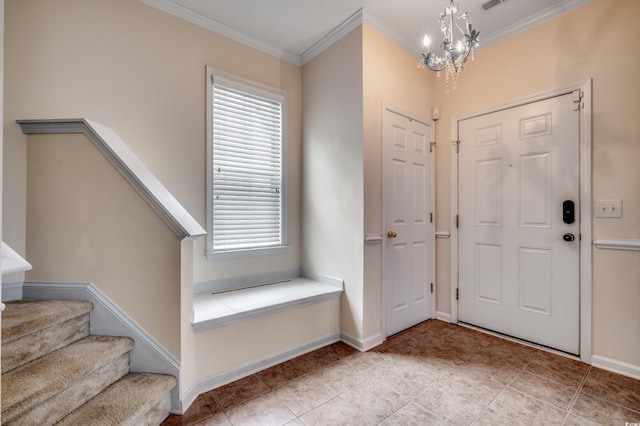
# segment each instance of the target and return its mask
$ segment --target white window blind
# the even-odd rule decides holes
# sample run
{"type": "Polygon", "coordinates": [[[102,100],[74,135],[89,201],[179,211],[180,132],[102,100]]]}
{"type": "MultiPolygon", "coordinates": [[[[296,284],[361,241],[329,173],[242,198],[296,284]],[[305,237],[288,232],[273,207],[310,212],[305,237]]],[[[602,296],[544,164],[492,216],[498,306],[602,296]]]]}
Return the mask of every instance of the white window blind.
{"type": "Polygon", "coordinates": [[[212,188],[212,228],[213,252],[254,249],[283,245],[282,236],[283,219],[282,210],[283,206],[282,151],[283,142],[282,121],[282,102],[213,82],[212,164],[213,183],[212,188]]]}

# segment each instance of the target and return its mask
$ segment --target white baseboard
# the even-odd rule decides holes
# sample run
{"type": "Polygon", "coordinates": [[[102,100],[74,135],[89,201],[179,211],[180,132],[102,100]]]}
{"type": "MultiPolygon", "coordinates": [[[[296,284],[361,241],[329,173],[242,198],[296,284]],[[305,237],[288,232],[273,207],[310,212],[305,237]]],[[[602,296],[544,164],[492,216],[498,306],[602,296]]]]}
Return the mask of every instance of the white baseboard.
{"type": "Polygon", "coordinates": [[[250,362],[236,367],[198,380],[184,393],[182,401],[182,411],[186,411],[199,395],[206,392],[271,367],[320,348],[339,341],[341,336],[337,333],[332,333],[307,342],[276,354],[259,359],[250,362]]]}
{"type": "Polygon", "coordinates": [[[24,282],[6,282],[8,283],[2,282],[2,302],[6,302],[10,301],[21,300],[23,299],[23,288],[24,282]]]}
{"type": "Polygon", "coordinates": [[[449,323],[451,322],[451,318],[450,314],[438,311],[436,311],[436,319],[439,320],[449,323]]]}
{"type": "Polygon", "coordinates": [[[385,339],[380,333],[373,336],[369,338],[364,340],[355,338],[345,333],[341,333],[340,340],[352,347],[362,352],[365,352],[383,343],[385,339]]]}
{"type": "Polygon", "coordinates": [[[640,366],[631,364],[616,360],[601,356],[592,355],[591,360],[591,365],[595,367],[599,368],[619,374],[636,379],[640,380],[640,366]]]}
{"type": "Polygon", "coordinates": [[[180,362],[175,358],[141,327],[96,287],[90,283],[29,282],[25,282],[23,288],[23,295],[25,299],[50,299],[91,301],[94,307],[90,315],[90,333],[97,335],[123,336],[132,338],[135,342],[134,346],[130,354],[130,368],[132,372],[142,372],[161,373],[173,375],[178,380],[178,384],[172,391],[172,410],[179,410],[180,404],[179,394],[180,362]]]}

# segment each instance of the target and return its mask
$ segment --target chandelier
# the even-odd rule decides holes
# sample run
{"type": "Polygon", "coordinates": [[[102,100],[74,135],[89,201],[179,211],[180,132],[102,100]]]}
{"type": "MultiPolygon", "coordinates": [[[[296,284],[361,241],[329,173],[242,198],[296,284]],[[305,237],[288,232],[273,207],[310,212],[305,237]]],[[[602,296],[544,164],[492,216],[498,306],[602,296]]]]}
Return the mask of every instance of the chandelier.
{"type": "Polygon", "coordinates": [[[440,45],[443,53],[439,56],[432,52],[430,46],[431,42],[428,36],[424,36],[424,45],[427,50],[426,54],[421,54],[420,62],[422,66],[426,66],[440,75],[440,71],[445,70],[447,86],[447,93],[450,80],[455,91],[456,86],[456,81],[470,53],[473,60],[473,50],[479,46],[478,40],[479,32],[472,28],[471,19],[467,12],[461,12],[459,4],[454,4],[454,0],[450,0],[450,4],[440,15],[439,21],[443,35],[443,40],[440,45]]]}

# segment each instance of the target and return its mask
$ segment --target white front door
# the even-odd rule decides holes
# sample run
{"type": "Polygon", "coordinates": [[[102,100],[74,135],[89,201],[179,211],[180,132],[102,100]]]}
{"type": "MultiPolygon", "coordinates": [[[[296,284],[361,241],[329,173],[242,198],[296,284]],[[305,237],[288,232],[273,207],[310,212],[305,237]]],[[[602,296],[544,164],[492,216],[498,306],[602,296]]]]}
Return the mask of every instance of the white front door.
{"type": "Polygon", "coordinates": [[[474,325],[574,354],[579,354],[579,205],[579,113],[576,107],[576,92],[459,121],[459,320],[474,325]]]}
{"type": "Polygon", "coordinates": [[[434,126],[425,120],[419,120],[384,107],[383,114],[383,155],[382,159],[383,199],[383,282],[386,335],[389,336],[433,317],[434,236],[432,221],[432,159],[430,149],[434,126]]]}

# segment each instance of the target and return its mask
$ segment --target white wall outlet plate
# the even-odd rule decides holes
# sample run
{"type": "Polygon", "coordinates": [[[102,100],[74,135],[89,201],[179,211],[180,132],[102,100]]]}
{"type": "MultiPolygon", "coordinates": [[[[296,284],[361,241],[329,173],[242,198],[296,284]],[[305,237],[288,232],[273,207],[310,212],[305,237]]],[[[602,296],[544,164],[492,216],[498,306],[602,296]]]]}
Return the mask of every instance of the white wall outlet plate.
{"type": "Polygon", "coordinates": [[[595,216],[602,218],[622,218],[622,200],[618,199],[612,199],[610,200],[596,200],[596,212],[595,216]]]}

